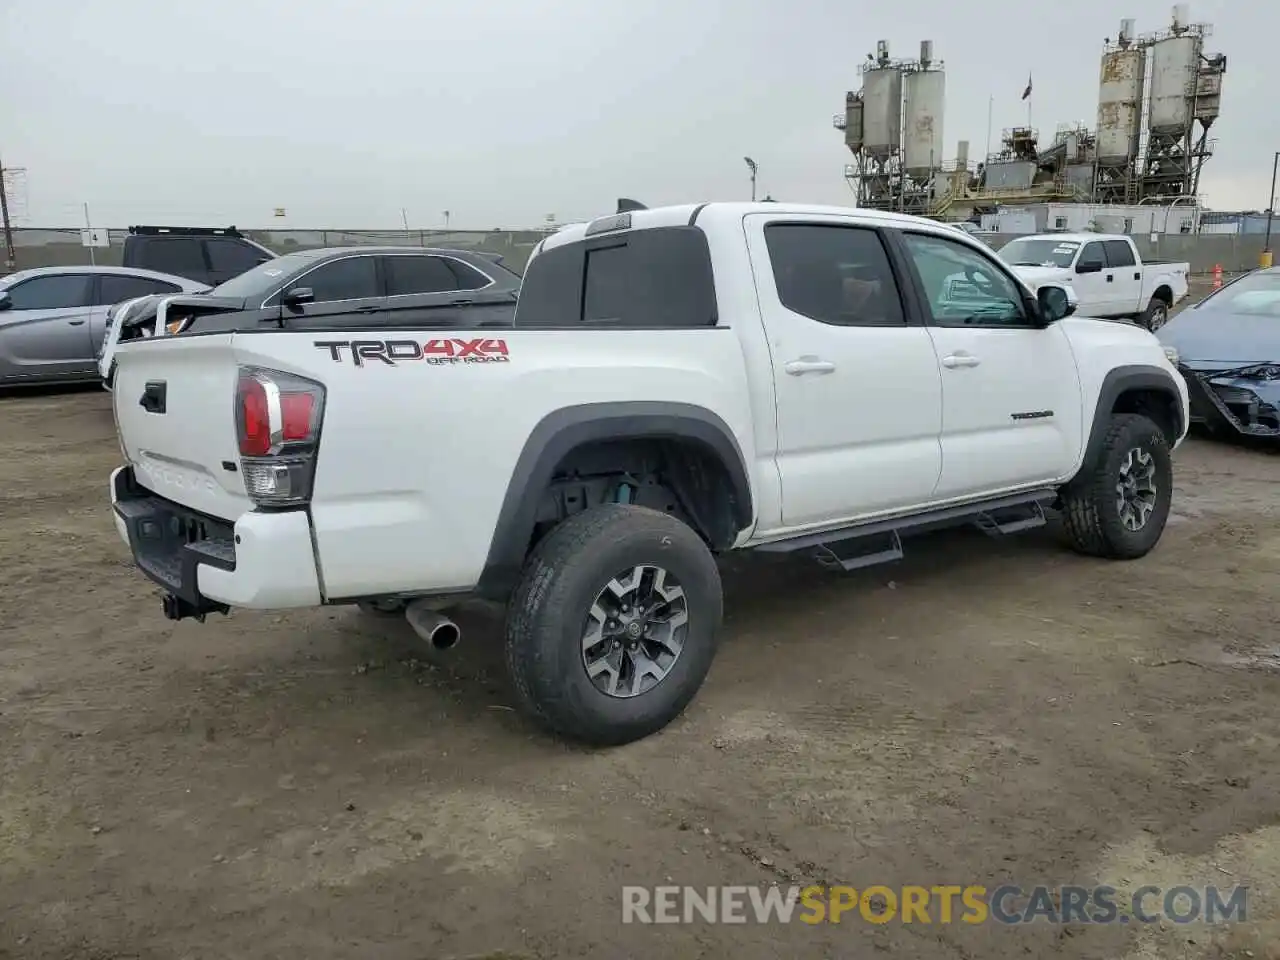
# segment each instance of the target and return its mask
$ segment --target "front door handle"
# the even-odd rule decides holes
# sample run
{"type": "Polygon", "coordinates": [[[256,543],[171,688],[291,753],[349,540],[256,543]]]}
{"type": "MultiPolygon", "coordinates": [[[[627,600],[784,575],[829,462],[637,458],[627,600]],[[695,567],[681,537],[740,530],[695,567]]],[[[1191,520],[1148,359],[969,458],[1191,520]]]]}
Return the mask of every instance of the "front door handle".
{"type": "Polygon", "coordinates": [[[473,305],[476,301],[472,298],[458,298],[450,301],[451,305],[459,306],[460,305],[473,305]]]}
{"type": "Polygon", "coordinates": [[[1110,283],[1113,282],[1114,277],[1111,273],[1106,276],[1106,282],[1110,283]]]}
{"type": "Polygon", "coordinates": [[[368,304],[357,307],[355,312],[362,314],[369,314],[378,312],[380,308],[378,305],[368,304]]]}
{"type": "Polygon", "coordinates": [[[945,357],[941,362],[944,367],[951,368],[961,368],[976,367],[980,362],[979,358],[973,356],[968,354],[956,354],[945,357]]]}
{"type": "Polygon", "coordinates": [[[84,325],[87,321],[84,319],[76,319],[68,321],[69,325],[76,326],[84,325]]]}
{"type": "Polygon", "coordinates": [[[834,372],[837,366],[832,362],[823,360],[816,357],[806,356],[786,363],[784,369],[787,374],[797,376],[810,373],[823,374],[834,372]]]}

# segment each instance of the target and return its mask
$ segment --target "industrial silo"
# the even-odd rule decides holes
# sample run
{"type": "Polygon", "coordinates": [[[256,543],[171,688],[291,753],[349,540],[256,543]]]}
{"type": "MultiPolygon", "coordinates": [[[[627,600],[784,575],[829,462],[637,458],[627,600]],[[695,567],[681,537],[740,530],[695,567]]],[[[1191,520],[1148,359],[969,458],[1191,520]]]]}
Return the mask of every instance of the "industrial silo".
{"type": "Polygon", "coordinates": [[[905,119],[902,134],[903,170],[915,180],[926,180],[933,170],[940,168],[943,154],[943,123],[945,104],[945,71],[933,67],[932,41],[922,41],[919,67],[906,74],[902,80],[905,119]]]}
{"type": "Polygon", "coordinates": [[[902,73],[900,65],[891,65],[889,61],[887,43],[881,40],[878,44],[878,59],[864,68],[862,91],[864,152],[873,159],[883,162],[900,151],[902,128],[902,73]]]}
{"type": "Polygon", "coordinates": [[[1148,126],[1153,134],[1171,134],[1187,130],[1191,124],[1202,39],[1198,34],[1183,34],[1162,39],[1153,44],[1149,119],[1148,126]]]}
{"type": "Polygon", "coordinates": [[[1122,23],[1118,48],[1105,51],[1101,60],[1096,139],[1097,159],[1105,165],[1124,165],[1138,154],[1141,128],[1141,118],[1146,62],[1146,50],[1132,45],[1134,21],[1125,19],[1122,23]]]}

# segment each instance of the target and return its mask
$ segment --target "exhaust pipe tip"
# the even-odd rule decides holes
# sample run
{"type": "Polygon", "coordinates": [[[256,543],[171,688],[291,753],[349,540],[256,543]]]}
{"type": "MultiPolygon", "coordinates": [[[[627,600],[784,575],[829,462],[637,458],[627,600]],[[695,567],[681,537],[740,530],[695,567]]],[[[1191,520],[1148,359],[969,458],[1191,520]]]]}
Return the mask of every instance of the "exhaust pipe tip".
{"type": "Polygon", "coordinates": [[[417,635],[437,651],[447,651],[455,647],[461,638],[461,631],[456,623],[421,602],[415,601],[407,605],[405,611],[406,620],[417,635]]]}

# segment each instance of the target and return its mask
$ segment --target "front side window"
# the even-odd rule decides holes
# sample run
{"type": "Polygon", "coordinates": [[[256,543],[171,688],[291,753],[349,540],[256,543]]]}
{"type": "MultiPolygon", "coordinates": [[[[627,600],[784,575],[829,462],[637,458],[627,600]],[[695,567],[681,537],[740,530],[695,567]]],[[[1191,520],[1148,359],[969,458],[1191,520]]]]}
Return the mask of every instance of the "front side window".
{"type": "Polygon", "coordinates": [[[247,244],[231,239],[218,238],[206,240],[211,268],[214,272],[235,275],[249,270],[271,258],[266,254],[247,244]]]}
{"type": "Polygon", "coordinates": [[[1027,325],[1028,319],[1023,303],[1023,290],[990,259],[967,245],[932,235],[905,233],[904,241],[921,280],[933,321],[942,326],[1012,326],[1027,325]]]}
{"type": "Polygon", "coordinates": [[[11,310],[37,310],[68,309],[88,306],[91,298],[91,276],[78,274],[60,274],[33,278],[8,288],[11,310]]]}
{"type": "Polygon", "coordinates": [[[765,235],[779,300],[788,309],[822,323],[840,326],[897,326],[906,323],[897,285],[883,244],[877,232],[867,228],[828,224],[776,223],[765,227],[765,235]]]}
{"type": "Polygon", "coordinates": [[[1106,262],[1104,248],[1102,243],[1096,241],[1085,244],[1077,263],[1077,272],[1084,272],[1088,270],[1098,270],[1106,266],[1106,262]]]}
{"type": "Polygon", "coordinates": [[[293,286],[310,288],[314,294],[314,302],[319,303],[366,299],[380,296],[374,256],[356,256],[337,260],[319,267],[297,280],[293,286]]]}

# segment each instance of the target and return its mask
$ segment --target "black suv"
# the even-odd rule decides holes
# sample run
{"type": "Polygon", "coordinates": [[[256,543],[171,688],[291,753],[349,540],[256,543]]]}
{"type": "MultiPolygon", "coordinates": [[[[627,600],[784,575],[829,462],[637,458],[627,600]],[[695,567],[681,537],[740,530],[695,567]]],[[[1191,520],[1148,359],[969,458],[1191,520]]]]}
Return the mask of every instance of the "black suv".
{"type": "Polygon", "coordinates": [[[274,253],[244,235],[234,227],[215,228],[150,226],[131,226],[124,245],[122,265],[172,274],[200,282],[212,287],[231,279],[275,257],[274,253]]]}
{"type": "MultiPolygon", "coordinates": [[[[164,320],[167,333],[243,332],[267,329],[311,330],[315,331],[476,328],[511,327],[522,278],[501,265],[501,256],[474,251],[408,247],[355,247],[301,251],[274,258],[220,285],[203,295],[169,298],[164,320]]],[[[159,297],[129,313],[119,337],[124,341],[147,335],[154,329],[157,310],[167,299],[159,297]]]]}

